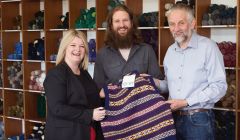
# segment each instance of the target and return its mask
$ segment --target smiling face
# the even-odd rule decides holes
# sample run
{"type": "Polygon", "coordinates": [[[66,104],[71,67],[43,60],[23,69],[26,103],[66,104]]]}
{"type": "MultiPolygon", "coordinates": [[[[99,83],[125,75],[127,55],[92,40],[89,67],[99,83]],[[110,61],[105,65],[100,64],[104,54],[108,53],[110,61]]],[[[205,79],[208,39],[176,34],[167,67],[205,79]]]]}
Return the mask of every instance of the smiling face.
{"type": "Polygon", "coordinates": [[[128,32],[129,32],[132,27],[132,23],[130,19],[129,15],[126,11],[118,10],[120,11],[116,11],[113,15],[112,20],[112,28],[116,34],[117,33],[120,36],[126,36],[128,32]]]}
{"type": "Polygon", "coordinates": [[[169,27],[173,37],[174,37],[175,41],[181,44],[188,42],[190,39],[192,34],[192,30],[194,29],[195,24],[195,20],[190,20],[186,11],[177,9],[175,10],[174,10],[169,14],[168,19],[169,27]]]}
{"type": "Polygon", "coordinates": [[[84,44],[82,40],[83,39],[81,39],[77,37],[76,36],[66,48],[65,59],[65,61],[68,63],[72,63],[78,65],[81,63],[85,55],[85,51],[84,44]]]}

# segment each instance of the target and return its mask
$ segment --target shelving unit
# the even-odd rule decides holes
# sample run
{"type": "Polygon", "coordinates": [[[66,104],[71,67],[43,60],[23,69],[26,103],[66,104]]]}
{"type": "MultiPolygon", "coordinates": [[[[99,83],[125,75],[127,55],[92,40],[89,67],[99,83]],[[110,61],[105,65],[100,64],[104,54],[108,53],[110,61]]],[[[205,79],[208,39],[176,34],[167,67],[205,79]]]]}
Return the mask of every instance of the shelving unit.
{"type": "MultiPolygon", "coordinates": [[[[85,8],[83,9],[90,8],[88,4],[95,5],[96,9],[96,28],[86,29],[77,29],[84,32],[89,38],[89,34],[95,34],[96,38],[96,46],[98,51],[103,46],[104,34],[106,29],[102,28],[102,24],[105,20],[108,12],[107,7],[109,0],[0,0],[0,24],[1,28],[0,43],[2,47],[0,62],[2,68],[3,78],[1,79],[3,84],[0,88],[0,96],[3,100],[3,112],[0,116],[0,120],[4,122],[6,137],[23,134],[24,132],[26,137],[30,134],[35,123],[44,123],[46,118],[39,117],[37,113],[37,97],[44,92],[40,91],[29,90],[30,76],[31,71],[36,70],[45,70],[46,72],[56,64],[50,60],[50,54],[56,54],[58,49],[58,41],[63,35],[66,30],[64,29],[57,29],[57,25],[61,24],[59,17],[69,11],[69,29],[75,28],[75,21],[80,14],[80,9],[85,8]],[[15,89],[9,83],[7,67],[12,66],[14,62],[22,62],[23,78],[23,87],[15,89]],[[28,60],[28,44],[38,38],[44,38],[45,52],[45,60],[28,60]],[[17,95],[19,91],[23,92],[24,112],[24,116],[21,118],[7,115],[8,107],[15,104],[17,95]],[[34,14],[40,10],[44,10],[44,28],[35,30],[29,29],[29,22],[34,19],[34,14]],[[19,41],[23,43],[22,52],[23,50],[22,60],[12,60],[6,58],[13,52],[15,43],[19,41]],[[21,28],[20,30],[14,29],[15,24],[14,19],[18,15],[22,15],[21,28]]],[[[213,39],[213,29],[216,30],[234,30],[233,36],[235,36],[236,46],[236,67],[226,67],[226,71],[234,71],[236,74],[236,108],[224,108],[220,106],[216,106],[215,110],[222,111],[229,111],[235,114],[235,140],[240,139],[240,112],[240,17],[240,0],[229,0],[237,5],[237,25],[202,26],[201,23],[203,14],[208,10],[209,5],[215,2],[214,0],[195,0],[195,11],[197,22],[196,31],[200,34],[213,39]]],[[[159,65],[162,69],[163,59],[168,48],[174,41],[168,27],[164,26],[165,18],[165,9],[164,7],[166,3],[174,3],[178,0],[125,0],[125,2],[134,12],[138,16],[146,11],[146,5],[150,5],[154,6],[147,9],[149,11],[158,11],[158,27],[141,27],[140,30],[152,30],[157,31],[158,44],[157,53],[159,65]]],[[[229,1],[222,1],[227,5],[229,1]]]]}

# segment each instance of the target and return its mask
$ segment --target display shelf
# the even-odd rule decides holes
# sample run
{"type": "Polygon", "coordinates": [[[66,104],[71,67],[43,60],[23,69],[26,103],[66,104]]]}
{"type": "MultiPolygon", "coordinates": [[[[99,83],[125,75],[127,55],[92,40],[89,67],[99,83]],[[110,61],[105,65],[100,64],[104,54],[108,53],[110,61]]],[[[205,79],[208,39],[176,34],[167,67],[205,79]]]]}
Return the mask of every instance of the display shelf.
{"type": "Polygon", "coordinates": [[[50,56],[53,54],[57,54],[58,48],[60,44],[60,40],[63,34],[62,31],[46,31],[46,35],[45,39],[46,37],[45,41],[46,49],[45,48],[46,52],[46,56],[45,60],[48,61],[53,61],[51,60],[50,60],[50,56]]]}
{"type": "MultiPolygon", "coordinates": [[[[143,12],[142,9],[143,11],[143,0],[126,0],[125,3],[133,12],[135,16],[139,17],[143,12]]],[[[158,3],[157,0],[156,3],[158,3]]],[[[151,1],[153,0],[148,0],[151,1]]]]}
{"type": "Polygon", "coordinates": [[[20,15],[19,10],[20,12],[20,2],[18,1],[14,1],[16,2],[8,1],[10,2],[4,1],[6,2],[2,2],[1,4],[2,16],[1,14],[2,22],[1,20],[2,24],[2,28],[0,29],[7,30],[16,30],[16,28],[15,28],[17,25],[16,20],[15,20],[18,15],[20,15]],[[11,9],[11,12],[9,12],[9,9],[11,9]]]}
{"type": "Polygon", "coordinates": [[[18,90],[24,89],[23,88],[22,84],[23,85],[22,68],[22,62],[20,61],[3,61],[3,71],[4,75],[3,78],[3,82],[4,88],[12,88],[18,90]]]}
{"type": "MultiPolygon", "coordinates": [[[[240,87],[239,74],[239,40],[240,42],[239,35],[239,5],[240,0],[224,1],[209,0],[203,1],[197,0],[196,3],[198,5],[196,10],[197,14],[197,32],[212,39],[217,42],[221,42],[218,40],[224,41],[228,41],[231,39],[232,42],[236,43],[236,66],[234,67],[225,67],[228,76],[228,72],[231,71],[235,73],[235,78],[231,83],[233,84],[228,84],[228,88],[227,93],[223,99],[227,102],[232,102],[233,104],[228,107],[229,111],[235,114],[236,114],[234,120],[235,125],[231,128],[227,128],[228,130],[226,134],[229,136],[225,137],[220,137],[223,139],[227,138],[228,139],[239,139],[239,132],[240,128],[239,121],[239,96],[240,90],[239,92],[240,87]],[[202,18],[204,13],[206,13],[210,4],[221,4],[226,5],[229,7],[237,6],[237,13],[236,17],[237,21],[236,25],[222,25],[202,26],[201,24],[202,18]],[[227,97],[229,94],[229,90],[230,90],[235,88],[235,92],[231,96],[227,97]]],[[[227,109],[222,106],[221,105],[220,109],[227,109]]],[[[226,123],[226,127],[231,123],[226,123]]],[[[229,80],[229,77],[226,78],[229,80]]],[[[217,102],[216,107],[218,104],[217,102]]]]}
{"type": "Polygon", "coordinates": [[[24,100],[23,97],[23,92],[10,90],[5,90],[4,93],[4,114],[5,116],[19,119],[23,119],[24,118],[24,114],[23,101],[24,100]]]}
{"type": "Polygon", "coordinates": [[[160,0],[159,3],[159,19],[160,19],[159,23],[159,27],[162,28],[165,26],[164,23],[165,21],[166,23],[167,18],[166,20],[165,12],[166,14],[165,4],[170,3],[175,3],[175,1],[173,0],[160,0]]]}
{"type": "Polygon", "coordinates": [[[5,128],[4,134],[5,132],[5,137],[7,137],[7,138],[12,136],[16,136],[22,134],[23,130],[22,129],[22,121],[23,121],[22,119],[18,119],[10,118],[5,117],[4,120],[4,130],[5,128]]]}
{"type": "Polygon", "coordinates": [[[24,0],[20,1],[22,2],[22,22],[23,30],[27,30],[31,29],[29,27],[30,20],[31,21],[35,19],[35,13],[39,11],[40,11],[40,1],[38,0],[33,0],[35,1],[29,0],[24,0]]]}
{"type": "Polygon", "coordinates": [[[87,1],[85,0],[72,0],[69,4],[69,16],[70,14],[69,19],[69,25],[70,27],[68,28],[75,28],[75,23],[76,19],[80,16],[80,9],[86,9],[87,7],[87,1]]]}
{"type": "Polygon", "coordinates": [[[224,111],[230,111],[234,112],[238,110],[230,108],[228,108],[218,107],[214,107],[213,110],[224,111]]]}
{"type": "Polygon", "coordinates": [[[151,45],[151,46],[153,49],[155,53],[157,58],[159,57],[159,46],[158,48],[159,41],[158,43],[159,34],[158,36],[159,32],[158,29],[142,29],[140,30],[143,38],[144,43],[146,43],[150,45],[151,45]]]}
{"type": "Polygon", "coordinates": [[[102,0],[100,1],[96,0],[96,18],[97,16],[96,21],[96,27],[98,28],[102,28],[102,24],[105,20],[106,22],[107,13],[108,15],[107,7],[109,0],[102,0]]]}
{"type": "Polygon", "coordinates": [[[30,138],[29,137],[33,132],[34,134],[33,129],[34,127],[45,124],[41,122],[36,122],[26,121],[25,126],[25,132],[26,138],[30,138]]]}
{"type": "Polygon", "coordinates": [[[25,66],[24,70],[24,74],[23,72],[24,76],[24,89],[27,90],[33,90],[29,88],[30,84],[31,77],[32,75],[30,74],[34,71],[39,70],[43,70],[41,69],[45,70],[41,67],[41,63],[37,62],[24,62],[24,68],[25,66]]]}
{"type": "Polygon", "coordinates": [[[53,0],[48,0],[43,4],[45,4],[44,8],[45,12],[45,19],[44,17],[45,25],[45,30],[50,29],[56,29],[58,24],[59,25],[61,24],[61,20],[60,16],[64,14],[62,11],[62,0],[57,0],[51,1],[53,0]],[[53,9],[54,6],[54,11],[53,9]]]}
{"type": "Polygon", "coordinates": [[[197,28],[235,28],[239,25],[206,25],[204,26],[197,26],[197,28]]]}
{"type": "Polygon", "coordinates": [[[8,55],[13,54],[15,50],[15,44],[20,41],[20,32],[2,32],[2,58],[4,59],[8,59],[8,55]]]}
{"type": "Polygon", "coordinates": [[[236,70],[232,69],[234,70],[226,70],[227,82],[228,86],[226,94],[222,99],[221,97],[221,100],[215,104],[215,107],[231,110],[236,111],[237,107],[237,96],[236,91],[237,91],[236,87],[237,89],[236,76],[236,70]]]}
{"type": "Polygon", "coordinates": [[[158,27],[140,27],[137,29],[143,30],[156,29],[158,29],[158,27]]]}
{"type": "Polygon", "coordinates": [[[161,29],[159,35],[159,39],[160,45],[163,47],[160,47],[159,52],[159,57],[158,59],[159,65],[163,65],[163,60],[166,52],[168,48],[168,46],[170,46],[174,41],[170,32],[169,29],[163,28],[165,29],[161,29]]]}
{"type": "Polygon", "coordinates": [[[38,113],[38,107],[37,109],[38,105],[37,107],[38,103],[38,96],[42,96],[41,93],[31,92],[25,92],[25,104],[31,104],[31,106],[27,105],[29,106],[25,106],[25,119],[29,120],[33,120],[43,122],[45,122],[45,117],[40,116],[38,113]]]}
{"type": "Polygon", "coordinates": [[[103,47],[104,40],[104,36],[106,28],[103,28],[102,25],[103,22],[106,21],[107,16],[108,12],[107,10],[107,6],[109,2],[108,0],[104,0],[100,1],[96,1],[96,26],[97,30],[96,35],[97,36],[96,41],[96,47],[98,51],[101,47],[103,47]]]}
{"type": "Polygon", "coordinates": [[[96,49],[98,50],[103,47],[104,42],[105,32],[104,30],[99,30],[98,32],[97,30],[96,37],[97,35],[96,42],[96,49]]]}
{"type": "Polygon", "coordinates": [[[231,111],[214,110],[215,118],[215,122],[216,130],[215,128],[216,135],[216,139],[220,140],[220,139],[224,140],[227,139],[232,140],[236,139],[236,133],[235,129],[236,125],[236,113],[231,111]]]}
{"type": "Polygon", "coordinates": [[[41,38],[41,32],[38,31],[34,32],[24,31],[22,32],[23,36],[23,60],[29,60],[28,57],[29,59],[28,55],[29,51],[28,53],[29,43],[34,43],[35,40],[41,38]]]}

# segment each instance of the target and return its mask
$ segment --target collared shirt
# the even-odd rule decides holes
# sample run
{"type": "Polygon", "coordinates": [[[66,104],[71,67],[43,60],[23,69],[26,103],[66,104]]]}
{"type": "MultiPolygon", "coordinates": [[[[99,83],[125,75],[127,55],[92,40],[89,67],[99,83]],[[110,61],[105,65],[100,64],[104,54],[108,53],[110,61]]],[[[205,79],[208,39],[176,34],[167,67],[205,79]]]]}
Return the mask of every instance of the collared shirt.
{"type": "Polygon", "coordinates": [[[108,46],[106,46],[99,51],[96,58],[96,61],[94,69],[94,80],[97,84],[99,88],[101,88],[106,85],[110,83],[118,83],[120,79],[122,79],[124,75],[125,75],[133,71],[137,71],[140,73],[145,73],[151,75],[156,78],[161,79],[163,79],[163,76],[161,72],[160,73],[160,68],[158,64],[156,56],[151,46],[143,43],[139,44],[136,44],[131,48],[129,56],[127,60],[128,61],[126,61],[118,50],[112,47],[108,46]]]}
{"type": "Polygon", "coordinates": [[[205,37],[199,35],[194,32],[187,47],[184,49],[180,48],[176,42],[170,46],[163,61],[166,79],[160,82],[160,90],[169,90],[169,99],[186,99],[190,107],[183,109],[206,108],[208,109],[213,107],[216,102],[225,95],[227,87],[225,71],[223,60],[223,57],[218,47],[215,42],[205,37]]]}

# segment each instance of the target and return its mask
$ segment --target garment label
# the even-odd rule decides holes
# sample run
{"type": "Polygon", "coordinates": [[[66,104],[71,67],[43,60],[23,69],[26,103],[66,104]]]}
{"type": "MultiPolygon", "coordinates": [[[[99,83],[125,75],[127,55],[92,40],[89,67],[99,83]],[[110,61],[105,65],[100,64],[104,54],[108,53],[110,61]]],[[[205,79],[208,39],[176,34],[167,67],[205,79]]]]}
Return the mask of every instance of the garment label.
{"type": "Polygon", "coordinates": [[[133,87],[134,87],[134,84],[136,75],[134,74],[132,75],[127,75],[123,77],[122,86],[122,88],[133,87]]]}

